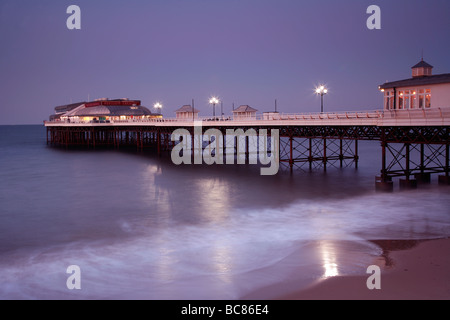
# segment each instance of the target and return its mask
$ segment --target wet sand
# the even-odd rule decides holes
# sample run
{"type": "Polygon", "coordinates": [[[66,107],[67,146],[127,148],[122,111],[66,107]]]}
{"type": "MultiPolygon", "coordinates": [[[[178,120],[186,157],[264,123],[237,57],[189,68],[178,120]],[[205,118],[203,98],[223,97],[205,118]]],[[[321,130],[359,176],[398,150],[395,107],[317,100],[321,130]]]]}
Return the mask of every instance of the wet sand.
{"type": "Polygon", "coordinates": [[[431,300],[450,300],[450,238],[446,239],[428,240],[381,240],[372,242],[381,247],[383,251],[382,255],[373,262],[381,268],[381,290],[368,290],[366,283],[369,276],[337,276],[318,281],[308,288],[301,290],[289,289],[287,294],[274,293],[270,288],[263,289],[253,295],[243,298],[245,299],[255,297],[280,300],[431,300]]]}

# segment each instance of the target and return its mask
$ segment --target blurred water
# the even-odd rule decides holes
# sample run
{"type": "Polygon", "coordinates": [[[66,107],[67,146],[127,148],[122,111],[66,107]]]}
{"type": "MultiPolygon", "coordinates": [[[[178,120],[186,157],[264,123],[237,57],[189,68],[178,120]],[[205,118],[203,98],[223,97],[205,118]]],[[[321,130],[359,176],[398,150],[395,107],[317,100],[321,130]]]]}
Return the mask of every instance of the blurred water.
{"type": "Polygon", "coordinates": [[[358,171],[352,168],[296,173],[281,172],[275,176],[260,176],[258,167],[245,165],[201,166],[174,166],[167,157],[161,159],[151,154],[137,154],[122,151],[64,150],[45,146],[45,129],[41,126],[0,126],[0,299],[97,299],[101,298],[124,299],[237,299],[257,289],[295,277],[307,284],[319,278],[344,274],[362,274],[381,251],[368,239],[422,239],[450,236],[449,188],[435,185],[412,191],[389,194],[374,193],[374,177],[379,171],[379,144],[375,142],[360,143],[361,162],[358,171]],[[82,290],[68,290],[66,268],[74,263],[82,269],[82,290]]]}

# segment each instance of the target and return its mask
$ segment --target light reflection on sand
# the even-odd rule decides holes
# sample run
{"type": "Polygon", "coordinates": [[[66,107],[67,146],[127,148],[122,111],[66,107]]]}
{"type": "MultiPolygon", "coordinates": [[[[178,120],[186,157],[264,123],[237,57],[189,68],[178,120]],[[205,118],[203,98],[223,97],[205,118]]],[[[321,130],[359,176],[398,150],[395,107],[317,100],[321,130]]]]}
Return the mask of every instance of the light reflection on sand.
{"type": "Polygon", "coordinates": [[[324,272],[323,276],[321,277],[325,278],[337,276],[339,275],[337,260],[336,254],[334,246],[334,243],[330,241],[322,240],[323,241],[319,241],[319,246],[321,253],[324,272]]]}

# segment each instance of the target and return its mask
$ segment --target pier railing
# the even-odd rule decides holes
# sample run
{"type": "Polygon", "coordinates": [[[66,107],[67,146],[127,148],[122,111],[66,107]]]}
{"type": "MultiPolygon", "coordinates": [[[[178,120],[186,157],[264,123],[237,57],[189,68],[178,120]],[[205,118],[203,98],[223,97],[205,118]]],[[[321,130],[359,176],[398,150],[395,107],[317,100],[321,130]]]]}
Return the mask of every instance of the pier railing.
{"type": "Polygon", "coordinates": [[[243,121],[247,122],[252,120],[257,121],[264,121],[297,120],[332,120],[355,119],[379,119],[383,117],[384,111],[380,110],[370,111],[358,111],[338,112],[316,113],[268,113],[258,114],[249,117],[224,115],[215,117],[211,116],[197,117],[193,119],[191,118],[159,118],[135,119],[99,121],[70,120],[63,120],[57,119],[49,121],[43,121],[46,123],[77,123],[81,124],[94,123],[149,123],[172,122],[203,121],[243,121]]]}
{"type": "Polygon", "coordinates": [[[383,110],[359,111],[335,112],[317,113],[269,113],[257,114],[254,116],[247,117],[223,115],[214,117],[208,116],[193,118],[158,118],[138,119],[116,120],[101,121],[68,120],[60,120],[44,121],[44,124],[133,124],[137,125],[141,123],[146,124],[179,123],[185,123],[195,121],[210,122],[212,121],[226,123],[233,122],[244,123],[259,122],[270,123],[271,121],[282,122],[293,121],[317,123],[343,122],[348,123],[354,121],[374,121],[381,120],[387,123],[402,123],[414,124],[414,122],[427,121],[441,122],[450,121],[450,108],[432,108],[428,109],[383,110]]]}

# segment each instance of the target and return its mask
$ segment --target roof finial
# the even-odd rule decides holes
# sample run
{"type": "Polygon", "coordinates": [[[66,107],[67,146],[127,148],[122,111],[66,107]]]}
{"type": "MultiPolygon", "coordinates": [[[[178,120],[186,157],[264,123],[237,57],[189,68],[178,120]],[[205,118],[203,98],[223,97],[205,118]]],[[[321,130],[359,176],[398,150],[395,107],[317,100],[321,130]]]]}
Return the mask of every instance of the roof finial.
{"type": "Polygon", "coordinates": [[[423,47],[422,49],[422,57],[421,61],[423,61],[423,55],[424,57],[423,51],[423,47]]]}

